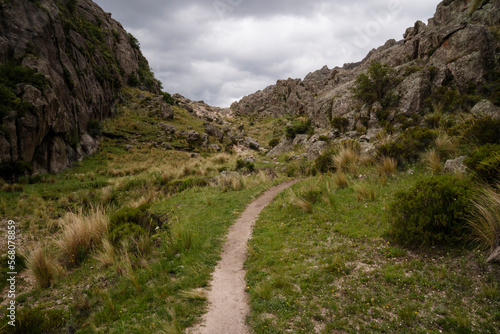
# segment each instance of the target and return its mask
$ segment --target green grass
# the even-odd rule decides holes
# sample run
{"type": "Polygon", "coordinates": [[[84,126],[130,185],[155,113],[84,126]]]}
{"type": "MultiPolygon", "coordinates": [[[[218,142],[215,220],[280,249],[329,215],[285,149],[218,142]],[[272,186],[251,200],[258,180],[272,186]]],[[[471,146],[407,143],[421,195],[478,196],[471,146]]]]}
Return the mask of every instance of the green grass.
{"type": "Polygon", "coordinates": [[[264,209],[258,221],[249,247],[250,255],[246,263],[251,309],[250,324],[256,333],[330,333],[334,332],[351,333],[465,333],[471,332],[496,333],[500,328],[498,289],[498,268],[489,266],[480,252],[463,249],[430,249],[423,251],[405,249],[388,241],[384,236],[388,226],[386,208],[396,191],[410,187],[420,178],[427,176],[422,167],[416,169],[414,175],[399,172],[383,186],[377,183],[377,173],[374,167],[364,171],[365,178],[356,182],[375,190],[377,195],[374,200],[358,199],[353,185],[344,189],[326,188],[325,184],[335,184],[329,176],[320,176],[303,181],[277,197],[276,201],[264,209]],[[311,204],[311,210],[307,211],[290,204],[296,195],[315,186],[323,193],[323,200],[311,204]]]}
{"type": "MultiPolygon", "coordinates": [[[[44,242],[47,259],[57,264],[57,273],[39,289],[19,276],[16,304],[26,323],[38,322],[61,333],[70,328],[78,333],[150,333],[183,329],[197,321],[206,308],[205,290],[218,259],[224,237],[229,227],[253,198],[279,180],[260,168],[267,166],[259,163],[254,172],[232,173],[228,179],[238,181],[238,187],[226,187],[220,171],[235,171],[237,160],[244,157],[238,154],[211,154],[198,147],[192,148],[201,152],[203,157],[191,157],[191,152],[164,150],[156,145],[164,138],[155,118],[144,108],[136,90],[130,90],[127,103],[119,108],[117,115],[103,124],[104,132],[124,136],[120,138],[102,138],[99,151],[57,175],[23,178],[20,182],[23,189],[13,192],[0,191],[0,208],[2,216],[15,220],[23,236],[18,245],[18,270],[25,268],[20,255],[40,241],[44,242]],[[133,235],[138,230],[131,226],[126,234],[111,245],[95,239],[84,249],[75,250],[80,261],[68,265],[68,255],[63,256],[61,241],[63,230],[59,221],[68,213],[77,213],[82,209],[81,218],[90,217],[89,208],[103,208],[108,218],[123,207],[134,208],[148,203],[148,217],[159,217],[150,234],[133,235]],[[63,323],[52,324],[53,312],[62,315],[63,323]],[[124,146],[134,141],[134,149],[127,151],[124,146]]],[[[187,130],[190,125],[197,131],[203,131],[203,121],[194,117],[179,107],[174,107],[176,117],[168,122],[176,126],[178,130],[187,130]]],[[[174,138],[173,144],[186,148],[185,139],[174,138]]],[[[0,281],[7,282],[2,265],[0,281]]],[[[0,254],[6,254],[4,243],[0,243],[0,254]]],[[[5,315],[6,309],[0,306],[0,316],[5,315]]],[[[0,334],[7,330],[0,326],[0,334]]],[[[0,238],[7,237],[2,230],[0,238]]]]}

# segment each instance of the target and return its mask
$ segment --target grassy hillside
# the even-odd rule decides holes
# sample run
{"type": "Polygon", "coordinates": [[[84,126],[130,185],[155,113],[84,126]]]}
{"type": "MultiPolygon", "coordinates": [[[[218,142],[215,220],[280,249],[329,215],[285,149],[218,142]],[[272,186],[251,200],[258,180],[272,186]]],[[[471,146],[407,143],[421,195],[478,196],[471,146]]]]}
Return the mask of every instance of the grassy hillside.
{"type": "MultiPolygon", "coordinates": [[[[12,183],[2,182],[0,200],[1,217],[16,220],[18,232],[17,333],[150,333],[180,333],[197,322],[207,306],[206,291],[210,276],[218,260],[225,233],[244,207],[268,187],[287,178],[304,178],[299,184],[281,194],[261,215],[248,248],[247,281],[252,311],[248,321],[257,333],[407,332],[492,333],[500,331],[500,301],[498,255],[498,190],[496,183],[499,155],[496,119],[468,113],[436,112],[432,122],[406,128],[391,135],[381,130],[375,150],[365,154],[357,141],[329,139],[326,151],[314,161],[305,161],[303,146],[272,159],[255,151],[240,153],[213,153],[188,143],[182,135],[163,133],[160,122],[175,126],[178,131],[203,130],[203,122],[176,105],[173,120],[162,120],[149,106],[156,96],[134,89],[125,89],[115,117],[101,124],[93,124],[93,131],[103,133],[99,151],[61,174],[23,177],[12,183]],[[444,161],[464,155],[467,171],[444,172],[444,161]],[[257,161],[245,160],[251,154],[257,161]]],[[[234,121],[245,126],[245,132],[265,142],[297,128],[292,119],[249,118],[234,121]]],[[[7,295],[2,292],[0,313],[6,314],[7,295]]],[[[6,266],[2,265],[2,290],[6,289],[6,266]]],[[[2,242],[1,263],[6,263],[6,244],[2,242]]],[[[0,333],[12,332],[2,323],[0,333]]],[[[3,227],[0,237],[6,240],[7,232],[3,227]]]]}
{"type": "MultiPolygon", "coordinates": [[[[60,174],[23,177],[15,183],[2,183],[0,197],[1,217],[16,220],[18,253],[16,268],[19,272],[26,268],[17,278],[17,315],[15,333],[75,332],[136,333],[171,331],[175,332],[193,323],[204,310],[205,295],[202,289],[207,286],[211,273],[218,259],[224,235],[232,222],[252,199],[280,179],[273,170],[256,168],[250,163],[242,164],[240,160],[249,154],[209,153],[198,147],[189,146],[184,138],[175,136],[168,141],[174,149],[168,149],[161,145],[167,141],[154,114],[146,107],[154,95],[134,89],[123,91],[123,101],[115,117],[101,124],[95,124],[95,130],[104,133],[98,152],[60,174]]],[[[191,129],[202,131],[203,122],[174,105],[175,118],[164,122],[173,125],[180,131],[191,129]]],[[[1,289],[6,288],[7,243],[1,242],[2,266],[1,289]]],[[[6,314],[7,293],[1,293],[0,314],[6,314]]],[[[0,333],[12,333],[11,328],[1,322],[0,333]]],[[[7,228],[2,228],[0,238],[7,239],[7,228]]]]}

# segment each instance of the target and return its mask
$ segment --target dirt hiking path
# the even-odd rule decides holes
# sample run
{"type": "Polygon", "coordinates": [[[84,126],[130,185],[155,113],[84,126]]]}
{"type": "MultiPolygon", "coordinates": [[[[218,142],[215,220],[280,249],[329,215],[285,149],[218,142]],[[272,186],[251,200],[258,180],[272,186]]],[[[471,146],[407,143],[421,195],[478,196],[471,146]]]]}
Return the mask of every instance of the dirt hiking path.
{"type": "Polygon", "coordinates": [[[230,229],[223,250],[222,256],[212,276],[211,289],[208,293],[209,311],[203,316],[202,323],[189,330],[188,333],[195,334],[249,334],[250,330],[245,321],[246,317],[250,312],[246,287],[244,264],[247,253],[247,242],[251,237],[253,225],[262,209],[270,203],[278,193],[300,181],[295,179],[269,189],[247,207],[240,217],[230,229]]]}

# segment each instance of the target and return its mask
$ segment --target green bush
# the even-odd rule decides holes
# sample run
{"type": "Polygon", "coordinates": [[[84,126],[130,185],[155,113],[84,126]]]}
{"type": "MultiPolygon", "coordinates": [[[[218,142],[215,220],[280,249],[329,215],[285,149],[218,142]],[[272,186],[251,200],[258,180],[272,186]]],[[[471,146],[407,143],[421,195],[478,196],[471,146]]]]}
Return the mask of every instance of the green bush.
{"type": "Polygon", "coordinates": [[[144,204],[136,208],[126,207],[121,208],[110,217],[110,231],[109,235],[111,240],[115,243],[127,236],[137,237],[142,234],[151,229],[151,216],[148,211],[150,204],[144,204]]]}
{"type": "Polygon", "coordinates": [[[395,105],[398,100],[398,96],[392,91],[401,80],[397,77],[395,69],[390,66],[376,62],[372,62],[367,72],[359,75],[356,79],[353,91],[355,97],[362,102],[371,106],[374,103],[378,101],[382,106],[385,109],[395,105]]]}
{"type": "Polygon", "coordinates": [[[488,144],[488,143],[493,144],[500,143],[500,119],[493,119],[490,117],[485,117],[480,119],[474,120],[469,122],[468,127],[465,131],[463,138],[464,142],[469,142],[473,141],[479,145],[488,144]]]}
{"type": "Polygon", "coordinates": [[[195,187],[205,187],[209,185],[208,181],[204,179],[197,179],[189,178],[185,180],[178,180],[170,182],[166,187],[166,192],[171,193],[169,194],[179,193],[185,190],[195,187]]]}
{"type": "Polygon", "coordinates": [[[166,103],[170,105],[175,105],[176,101],[171,95],[172,94],[170,94],[166,92],[162,92],[163,98],[166,103]]]}
{"type": "Polygon", "coordinates": [[[296,135],[301,134],[307,134],[312,132],[313,130],[311,120],[310,121],[309,119],[305,121],[299,120],[294,121],[291,125],[289,125],[285,128],[285,132],[288,138],[294,139],[296,135]]]}
{"type": "Polygon", "coordinates": [[[236,162],[236,170],[246,169],[247,170],[252,173],[255,169],[255,164],[249,161],[245,161],[241,159],[238,159],[236,162]]]}
{"type": "Polygon", "coordinates": [[[269,141],[268,145],[271,147],[274,147],[278,145],[280,141],[280,138],[273,138],[273,139],[269,141]]]}
{"type": "Polygon", "coordinates": [[[336,170],[335,165],[334,165],[332,160],[333,152],[329,151],[328,151],[318,156],[314,162],[313,169],[317,172],[325,174],[329,171],[335,172],[334,171],[336,170]]]}
{"type": "Polygon", "coordinates": [[[13,181],[18,178],[22,176],[30,175],[33,173],[33,169],[32,164],[21,160],[16,162],[0,164],[0,177],[8,181],[13,181]]]}
{"type": "Polygon", "coordinates": [[[412,127],[407,129],[394,141],[390,143],[384,144],[378,147],[378,152],[380,156],[385,156],[397,159],[400,165],[407,163],[412,163],[418,161],[420,156],[420,153],[428,149],[433,144],[435,139],[437,136],[436,132],[427,128],[417,127],[412,127]]]}
{"type": "Polygon", "coordinates": [[[47,83],[45,76],[30,68],[19,65],[15,62],[10,61],[0,65],[0,124],[3,124],[3,119],[11,111],[16,111],[20,113],[20,115],[32,110],[34,108],[32,104],[17,97],[15,93],[14,93],[16,85],[21,83],[30,84],[42,92],[47,83]]]}
{"type": "Polygon", "coordinates": [[[62,311],[53,309],[44,309],[40,307],[35,308],[25,308],[18,310],[15,322],[15,327],[11,327],[10,333],[30,334],[55,333],[61,330],[64,325],[64,315],[62,311]]]}
{"type": "Polygon", "coordinates": [[[88,134],[94,137],[98,137],[102,135],[103,127],[102,123],[96,120],[92,119],[90,119],[87,125],[87,128],[88,134]]]}
{"type": "Polygon", "coordinates": [[[332,119],[331,124],[333,128],[337,129],[342,132],[345,132],[347,129],[349,125],[349,121],[347,118],[341,117],[336,117],[332,119]]]}
{"type": "Polygon", "coordinates": [[[471,157],[467,158],[465,161],[466,166],[478,177],[482,179],[488,183],[493,185],[500,180],[500,144],[487,144],[482,146],[475,150],[471,157]]]}
{"type": "Polygon", "coordinates": [[[467,227],[466,217],[472,196],[472,188],[469,182],[449,175],[441,175],[420,181],[411,189],[397,193],[390,207],[390,222],[389,235],[401,243],[413,246],[450,245],[459,243],[467,234],[467,227]]]}

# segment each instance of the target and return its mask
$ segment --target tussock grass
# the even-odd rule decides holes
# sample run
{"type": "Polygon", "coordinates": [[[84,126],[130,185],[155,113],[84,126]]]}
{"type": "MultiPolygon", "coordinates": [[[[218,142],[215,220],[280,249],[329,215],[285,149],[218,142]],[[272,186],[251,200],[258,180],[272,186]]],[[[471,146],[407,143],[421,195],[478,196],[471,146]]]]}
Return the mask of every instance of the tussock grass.
{"type": "Polygon", "coordinates": [[[440,153],[446,155],[444,156],[456,157],[458,150],[458,140],[454,137],[449,136],[446,132],[440,132],[438,136],[435,141],[435,144],[436,148],[440,153]]]}
{"type": "Polygon", "coordinates": [[[397,171],[398,165],[398,163],[396,159],[389,157],[381,157],[378,163],[377,164],[377,170],[380,176],[384,176],[389,177],[393,176],[397,171]]]}
{"type": "Polygon", "coordinates": [[[98,252],[98,253],[94,255],[94,259],[102,266],[104,267],[112,265],[114,265],[116,261],[116,252],[114,247],[112,243],[106,238],[105,237],[102,241],[102,250],[98,252]]]}
{"type": "Polygon", "coordinates": [[[376,198],[376,190],[371,187],[363,183],[358,183],[353,186],[356,193],[358,201],[366,200],[370,201],[374,201],[376,198]]]}
{"type": "Polygon", "coordinates": [[[357,164],[359,161],[359,151],[355,148],[351,146],[344,146],[340,148],[338,153],[333,156],[333,162],[337,170],[344,171],[344,172],[349,171],[355,174],[357,169],[357,164]]]}
{"type": "Polygon", "coordinates": [[[312,213],[312,206],[311,201],[307,199],[302,196],[298,195],[292,190],[290,192],[290,204],[298,208],[299,208],[308,213],[312,213]]]}
{"type": "Polygon", "coordinates": [[[487,187],[481,190],[478,196],[472,201],[473,205],[473,210],[469,220],[469,224],[474,234],[474,239],[482,249],[487,250],[489,253],[488,262],[500,262],[500,184],[498,184],[496,188],[487,187]]]}
{"type": "Polygon", "coordinates": [[[26,265],[28,269],[35,278],[37,285],[41,288],[46,288],[50,286],[53,281],[56,277],[58,272],[58,264],[56,260],[48,255],[43,246],[39,244],[32,250],[29,253],[26,257],[26,265]]]}
{"type": "Polygon", "coordinates": [[[230,173],[230,174],[223,176],[218,177],[218,183],[222,190],[225,191],[238,191],[246,188],[246,178],[243,176],[237,173],[230,173]]]}
{"type": "Polygon", "coordinates": [[[424,153],[423,152],[421,159],[423,163],[427,165],[427,167],[434,175],[438,175],[443,173],[444,169],[440,153],[435,149],[432,149],[428,151],[424,153]]]}
{"type": "Polygon", "coordinates": [[[91,249],[101,244],[102,240],[108,229],[109,221],[105,214],[103,209],[96,207],[86,214],[81,210],[77,213],[68,213],[60,222],[62,230],[62,234],[60,238],[57,242],[63,259],[65,259],[67,265],[76,265],[87,256],[91,249]]]}
{"type": "Polygon", "coordinates": [[[344,172],[340,171],[337,171],[333,176],[333,181],[338,188],[343,189],[348,187],[349,185],[349,180],[347,176],[344,172]]]}

